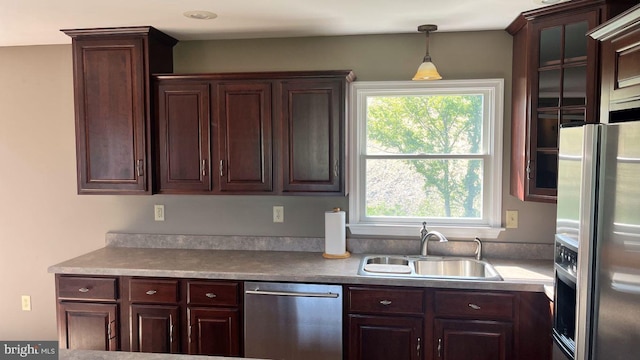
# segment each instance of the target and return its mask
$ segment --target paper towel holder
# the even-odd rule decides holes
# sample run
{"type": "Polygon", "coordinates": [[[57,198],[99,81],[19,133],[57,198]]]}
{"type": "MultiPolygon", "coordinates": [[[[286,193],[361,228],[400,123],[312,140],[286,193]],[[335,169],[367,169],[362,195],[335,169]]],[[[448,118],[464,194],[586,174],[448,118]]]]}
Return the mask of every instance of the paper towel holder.
{"type": "MultiPolygon", "coordinates": [[[[342,254],[329,254],[325,252],[323,253],[323,257],[327,259],[345,259],[350,257],[351,256],[350,252],[345,250],[346,251],[342,254]]],[[[339,212],[341,209],[338,207],[336,207],[332,209],[332,212],[339,212]]]]}

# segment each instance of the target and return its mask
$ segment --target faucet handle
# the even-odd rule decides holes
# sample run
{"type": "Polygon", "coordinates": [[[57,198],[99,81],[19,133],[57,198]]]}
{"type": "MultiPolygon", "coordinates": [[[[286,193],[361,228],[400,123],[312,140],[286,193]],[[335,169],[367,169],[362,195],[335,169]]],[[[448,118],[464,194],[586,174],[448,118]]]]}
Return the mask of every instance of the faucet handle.
{"type": "Polygon", "coordinates": [[[477,237],[476,238],[475,236],[474,241],[477,245],[476,251],[475,254],[477,260],[481,260],[482,258],[482,244],[481,240],[477,237]]]}
{"type": "Polygon", "coordinates": [[[426,221],[423,221],[422,224],[422,228],[420,232],[421,236],[425,236],[428,232],[428,229],[426,227],[426,223],[427,225],[426,221]]]}

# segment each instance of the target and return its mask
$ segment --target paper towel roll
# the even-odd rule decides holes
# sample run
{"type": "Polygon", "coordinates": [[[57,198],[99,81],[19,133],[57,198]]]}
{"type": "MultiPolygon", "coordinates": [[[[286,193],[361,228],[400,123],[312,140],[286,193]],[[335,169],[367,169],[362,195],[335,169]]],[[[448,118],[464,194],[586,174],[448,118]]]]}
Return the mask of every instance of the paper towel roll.
{"type": "Polygon", "coordinates": [[[347,257],[350,255],[346,250],[346,219],[345,212],[335,208],[334,211],[325,212],[325,257],[332,258],[338,258],[347,257]]]}

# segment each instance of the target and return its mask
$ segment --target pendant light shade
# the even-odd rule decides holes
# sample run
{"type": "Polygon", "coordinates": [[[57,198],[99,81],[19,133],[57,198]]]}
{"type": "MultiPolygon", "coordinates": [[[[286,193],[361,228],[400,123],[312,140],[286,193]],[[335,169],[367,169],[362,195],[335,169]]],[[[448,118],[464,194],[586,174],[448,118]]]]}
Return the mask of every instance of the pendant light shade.
{"type": "Polygon", "coordinates": [[[418,27],[418,31],[425,33],[426,37],[426,53],[422,63],[419,67],[417,71],[412,80],[438,80],[442,79],[431,59],[429,52],[429,32],[437,30],[437,25],[422,25],[418,27]]]}

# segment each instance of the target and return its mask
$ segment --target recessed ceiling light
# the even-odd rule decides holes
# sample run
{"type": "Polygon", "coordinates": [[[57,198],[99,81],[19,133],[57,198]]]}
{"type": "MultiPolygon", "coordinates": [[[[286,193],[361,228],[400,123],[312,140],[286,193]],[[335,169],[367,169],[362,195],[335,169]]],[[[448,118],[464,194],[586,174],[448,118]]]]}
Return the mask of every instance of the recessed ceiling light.
{"type": "Polygon", "coordinates": [[[183,13],[184,16],[191,19],[201,20],[205,20],[214,19],[217,17],[217,14],[207,11],[201,11],[195,10],[197,11],[188,11],[183,13]]]}

